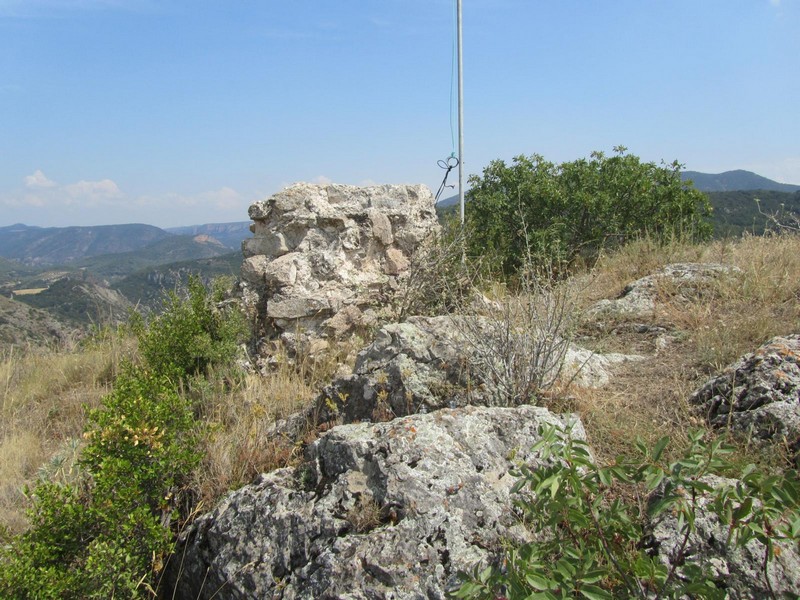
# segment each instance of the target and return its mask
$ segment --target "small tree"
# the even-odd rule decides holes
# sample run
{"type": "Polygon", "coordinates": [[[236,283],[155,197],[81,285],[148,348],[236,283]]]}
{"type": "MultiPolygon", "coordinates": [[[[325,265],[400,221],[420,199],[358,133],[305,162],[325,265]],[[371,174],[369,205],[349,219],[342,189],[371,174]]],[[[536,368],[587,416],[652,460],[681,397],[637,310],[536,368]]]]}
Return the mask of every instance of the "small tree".
{"type": "Polygon", "coordinates": [[[602,248],[621,244],[643,233],[658,236],[685,234],[701,239],[707,238],[712,230],[707,220],[711,210],[707,196],[681,181],[679,162],[661,166],[642,162],[623,147],[615,147],[613,156],[607,157],[601,152],[593,152],[589,158],[556,165],[538,155],[515,157],[511,166],[500,160],[493,161],[483,170],[483,175],[470,177],[472,189],[467,193],[470,203],[468,253],[472,256],[492,256],[498,269],[506,275],[515,274],[529,250],[550,262],[573,261],[577,259],[594,260],[602,248]]]}

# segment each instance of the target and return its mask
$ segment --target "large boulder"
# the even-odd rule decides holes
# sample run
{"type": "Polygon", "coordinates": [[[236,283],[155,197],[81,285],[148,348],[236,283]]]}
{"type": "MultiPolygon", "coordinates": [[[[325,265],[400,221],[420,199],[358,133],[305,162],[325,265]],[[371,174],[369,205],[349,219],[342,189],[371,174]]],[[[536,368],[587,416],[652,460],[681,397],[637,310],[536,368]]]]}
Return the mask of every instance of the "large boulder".
{"type": "Polygon", "coordinates": [[[414,415],[384,423],[339,425],[309,446],[307,462],[299,467],[275,471],[228,496],[213,512],[198,519],[181,538],[166,576],[168,589],[175,589],[175,598],[194,600],[208,598],[379,598],[410,599],[445,598],[446,591],[458,586],[457,573],[492,560],[506,543],[531,541],[509,496],[516,479],[511,470],[522,461],[535,470],[538,458],[530,449],[539,438],[539,428],[547,423],[570,429],[573,436],[586,438],[581,423],[573,416],[557,416],[542,408],[524,406],[516,408],[464,408],[414,415]]]}
{"type": "Polygon", "coordinates": [[[369,311],[386,298],[409,267],[411,255],[424,239],[440,229],[434,208],[435,201],[429,189],[421,185],[390,185],[362,187],[300,183],[287,188],[264,201],[255,202],[249,209],[254,237],[243,242],[244,261],[241,272],[247,291],[247,301],[259,308],[259,321],[271,334],[308,332],[317,337],[335,337],[343,335],[361,323],[364,311],[369,311]]]}
{"type": "Polygon", "coordinates": [[[730,427],[735,430],[745,433],[755,440],[783,440],[796,451],[800,445],[800,335],[795,334],[784,337],[775,337],[752,353],[745,355],[709,381],[692,394],[689,401],[700,410],[712,426],[720,428],[730,427]]]}

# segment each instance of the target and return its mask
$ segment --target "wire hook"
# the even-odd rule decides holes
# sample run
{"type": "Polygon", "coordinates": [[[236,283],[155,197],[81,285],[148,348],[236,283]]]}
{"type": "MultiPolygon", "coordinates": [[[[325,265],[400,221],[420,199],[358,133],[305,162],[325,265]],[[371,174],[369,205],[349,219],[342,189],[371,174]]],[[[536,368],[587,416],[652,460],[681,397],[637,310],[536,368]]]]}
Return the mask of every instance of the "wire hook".
{"type": "Polygon", "coordinates": [[[447,159],[439,160],[437,161],[437,165],[441,168],[446,170],[443,180],[435,196],[435,201],[438,201],[440,196],[445,188],[455,189],[455,185],[447,185],[447,180],[450,172],[459,165],[459,159],[452,153],[447,159]]]}

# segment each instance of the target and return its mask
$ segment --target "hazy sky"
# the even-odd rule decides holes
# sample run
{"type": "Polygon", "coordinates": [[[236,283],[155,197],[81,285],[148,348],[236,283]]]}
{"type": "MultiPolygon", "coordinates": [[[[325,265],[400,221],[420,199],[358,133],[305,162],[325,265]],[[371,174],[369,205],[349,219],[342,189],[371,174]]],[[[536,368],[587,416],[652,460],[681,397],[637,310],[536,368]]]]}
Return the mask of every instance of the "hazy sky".
{"type": "MultiPolygon", "coordinates": [[[[163,226],[247,220],[248,205],[295,181],[366,183],[424,183],[436,189],[443,173],[435,163],[452,152],[451,95],[455,0],[0,0],[0,226],[16,222],[46,226],[143,222],[163,226]]],[[[479,173],[491,159],[538,153],[557,163],[622,144],[647,161],[678,160],[692,170],[715,172],[743,168],[782,182],[800,183],[800,0],[463,0],[465,81],[465,165],[467,173],[479,173]]]]}

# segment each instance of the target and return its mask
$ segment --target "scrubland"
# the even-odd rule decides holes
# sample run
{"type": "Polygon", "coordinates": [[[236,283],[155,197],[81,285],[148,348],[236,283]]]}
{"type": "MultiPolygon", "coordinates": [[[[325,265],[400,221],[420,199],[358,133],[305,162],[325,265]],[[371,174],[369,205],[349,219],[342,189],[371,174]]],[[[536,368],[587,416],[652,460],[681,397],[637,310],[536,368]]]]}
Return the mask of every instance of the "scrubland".
{"type": "MultiPolygon", "coordinates": [[[[598,389],[582,388],[565,381],[540,396],[539,401],[553,410],[580,413],[592,447],[601,462],[634,452],[637,438],[650,446],[666,434],[674,441],[666,452],[681,453],[689,444],[688,430],[703,427],[702,419],[688,407],[687,398],[706,378],[774,336],[798,332],[800,321],[800,236],[787,233],[698,244],[683,241],[659,242],[643,237],[604,255],[590,268],[580,269],[558,285],[567,287],[580,313],[575,324],[576,342],[594,351],[634,353],[649,357],[647,361],[629,363],[619,368],[609,385],[598,389]],[[596,300],[619,297],[628,283],[675,262],[715,262],[739,268],[734,275],[709,284],[695,301],[688,301],[666,285],[659,288],[655,314],[646,323],[622,317],[598,320],[584,313],[596,300]],[[663,344],[651,333],[654,327],[666,333],[669,343],[663,344]]],[[[108,329],[74,347],[51,349],[14,349],[0,358],[0,546],[26,529],[30,496],[24,492],[41,480],[69,482],[76,475],[76,459],[85,440],[87,410],[98,407],[125,363],[136,364],[141,360],[136,338],[128,328],[108,329]]],[[[358,339],[325,358],[293,357],[278,349],[268,373],[243,372],[240,367],[210,368],[205,379],[186,386],[181,393],[190,396],[198,419],[197,432],[199,462],[188,482],[195,509],[206,510],[227,491],[250,482],[256,474],[299,461],[303,443],[276,435],[272,425],[310,403],[366,340],[358,339]]],[[[743,459],[782,469],[791,459],[778,442],[768,453],[749,444],[748,440],[725,433],[743,459]]]]}

